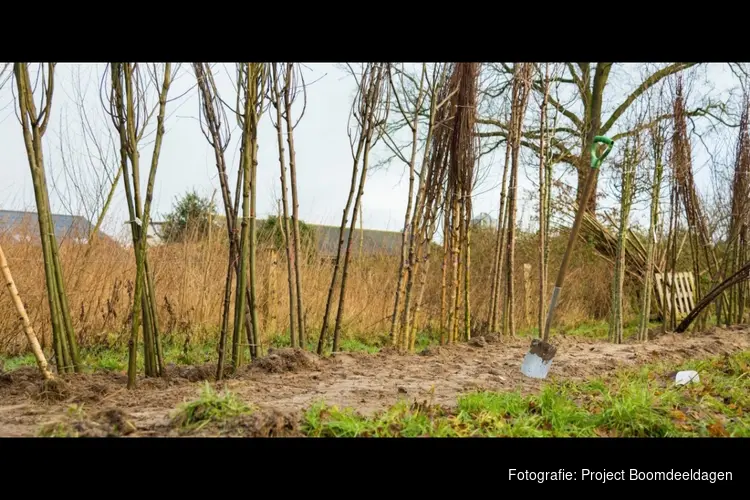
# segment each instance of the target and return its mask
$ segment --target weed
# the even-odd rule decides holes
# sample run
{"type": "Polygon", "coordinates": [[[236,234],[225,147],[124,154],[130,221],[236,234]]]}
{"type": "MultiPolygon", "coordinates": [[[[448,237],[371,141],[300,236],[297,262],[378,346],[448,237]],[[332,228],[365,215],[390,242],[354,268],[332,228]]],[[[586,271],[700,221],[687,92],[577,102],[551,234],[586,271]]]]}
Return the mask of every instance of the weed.
{"type": "Polygon", "coordinates": [[[253,409],[242,401],[234,394],[228,391],[218,393],[206,382],[198,399],[193,401],[184,403],[178,410],[172,422],[174,426],[183,428],[187,430],[199,430],[209,423],[225,421],[238,416],[252,413],[253,409]]]}

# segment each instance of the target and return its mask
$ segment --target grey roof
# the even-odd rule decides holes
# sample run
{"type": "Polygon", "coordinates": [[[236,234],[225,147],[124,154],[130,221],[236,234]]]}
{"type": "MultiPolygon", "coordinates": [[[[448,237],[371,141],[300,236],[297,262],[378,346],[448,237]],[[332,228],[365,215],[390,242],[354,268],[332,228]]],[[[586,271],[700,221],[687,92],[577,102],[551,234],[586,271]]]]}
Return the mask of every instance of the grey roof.
{"type": "MultiPolygon", "coordinates": [[[[364,235],[360,236],[360,229],[356,228],[354,232],[352,244],[352,252],[358,252],[361,240],[363,253],[368,255],[381,254],[398,255],[401,250],[401,240],[402,236],[401,232],[377,230],[364,230],[364,235]]],[[[339,227],[316,225],[310,225],[316,231],[316,239],[318,251],[322,254],[335,255],[338,247],[339,239],[339,227]]],[[[345,246],[349,235],[349,227],[344,230],[344,242],[345,246]]]]}
{"type": "MultiPolygon", "coordinates": [[[[53,214],[52,217],[56,239],[61,240],[67,237],[86,239],[93,228],[91,223],[83,217],[66,215],[53,214]]],[[[32,212],[12,211],[0,210],[0,235],[9,232],[15,228],[17,230],[22,227],[29,236],[33,235],[38,237],[39,231],[39,226],[37,212],[32,212]]]]}

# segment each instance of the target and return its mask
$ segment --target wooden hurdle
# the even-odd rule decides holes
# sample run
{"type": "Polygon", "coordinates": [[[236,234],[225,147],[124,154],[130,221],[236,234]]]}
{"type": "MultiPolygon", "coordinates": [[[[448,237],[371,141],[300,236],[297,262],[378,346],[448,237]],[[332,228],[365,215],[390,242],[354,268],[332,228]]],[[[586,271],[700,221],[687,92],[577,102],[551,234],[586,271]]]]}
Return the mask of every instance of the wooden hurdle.
{"type": "Polygon", "coordinates": [[[655,273],[655,283],[660,309],[667,318],[671,310],[672,288],[674,282],[674,298],[677,318],[684,318],[695,306],[695,286],[693,273],[688,272],[679,272],[674,275],[674,279],[672,279],[672,273],[660,274],[662,273],[655,273]]]}

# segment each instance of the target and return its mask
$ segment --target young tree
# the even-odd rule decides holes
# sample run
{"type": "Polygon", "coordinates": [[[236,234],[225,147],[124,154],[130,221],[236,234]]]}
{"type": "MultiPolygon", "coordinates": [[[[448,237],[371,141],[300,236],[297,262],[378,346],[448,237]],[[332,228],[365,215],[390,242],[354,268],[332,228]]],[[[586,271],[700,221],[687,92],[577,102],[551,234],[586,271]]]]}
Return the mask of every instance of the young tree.
{"type": "MultiPolygon", "coordinates": [[[[429,73],[424,65],[419,80],[402,69],[398,71],[400,78],[391,82],[398,84],[392,88],[395,94],[399,88],[404,109],[408,102],[416,111],[418,103],[428,110],[427,127],[423,141],[424,151],[420,170],[413,173],[419,177],[415,202],[407,226],[409,232],[404,270],[403,306],[402,311],[396,311],[399,316],[393,340],[400,349],[414,351],[417,321],[426,285],[432,239],[434,235],[441,205],[446,169],[446,142],[442,139],[435,148],[435,134],[447,133],[452,104],[451,99],[457,90],[449,92],[446,84],[451,64],[435,64],[429,73]],[[415,291],[418,279],[419,291],[415,291]]],[[[397,117],[388,129],[399,130],[399,121],[397,117]]],[[[395,143],[388,132],[386,136],[387,143],[394,149],[395,143]]],[[[403,122],[410,123],[409,112],[401,114],[403,122]]],[[[406,157],[398,151],[393,152],[404,161],[406,157]]],[[[445,311],[443,299],[441,314],[445,311]]]]}
{"type": "Polygon", "coordinates": [[[651,184],[651,200],[647,247],[647,257],[645,273],[642,291],[640,319],[639,324],[638,339],[644,342],[648,340],[648,329],[651,306],[651,300],[655,259],[655,252],[657,240],[657,229],[659,222],[659,212],[660,190],[663,178],[663,151],[666,133],[664,123],[655,123],[649,131],[651,141],[654,172],[651,184]]]}
{"type": "Polygon", "coordinates": [[[55,83],[55,64],[40,65],[37,76],[42,81],[42,96],[38,106],[35,101],[33,85],[30,78],[28,64],[24,63],[15,63],[13,68],[18,93],[17,98],[24,141],[33,183],[43,255],[48,301],[52,326],[55,361],[59,373],[81,370],[75,333],[73,328],[55,231],[52,219],[45,171],[42,140],[48,126],[55,83]]]}
{"type": "MultiPolygon", "coordinates": [[[[748,130],[748,115],[750,111],[750,102],[746,93],[742,102],[742,114],[735,155],[734,171],[731,183],[732,191],[730,220],[727,241],[729,247],[725,259],[724,274],[734,274],[750,260],[749,228],[750,222],[750,134],[748,130]]],[[[744,323],[746,303],[748,296],[748,282],[742,281],[736,286],[729,295],[730,301],[726,317],[727,325],[733,322],[744,323]]]]}
{"type": "Polygon", "coordinates": [[[292,200],[292,225],[293,247],[297,308],[297,323],[300,348],[305,349],[307,342],[307,336],[305,330],[304,314],[302,292],[302,275],[300,267],[300,248],[302,244],[302,238],[299,214],[299,206],[297,186],[297,166],[294,142],[294,130],[305,113],[307,97],[304,79],[298,64],[287,63],[285,84],[283,92],[284,110],[284,117],[286,125],[287,141],[289,152],[289,163],[292,200]],[[304,100],[301,114],[295,123],[293,116],[293,104],[301,90],[304,100]],[[302,83],[298,86],[298,80],[302,83]]]}
{"type": "Polygon", "coordinates": [[[506,218],[507,209],[506,205],[507,191],[507,175],[509,170],[511,153],[512,149],[509,142],[506,139],[505,148],[505,159],[503,167],[498,214],[498,225],[497,229],[493,264],[491,274],[490,307],[488,322],[490,330],[494,332],[498,331],[500,289],[505,252],[505,247],[504,243],[507,229],[506,218]]]}
{"type": "MultiPolygon", "coordinates": [[[[255,257],[256,253],[256,215],[258,126],[263,110],[265,90],[268,78],[268,67],[263,63],[238,63],[237,68],[238,94],[237,114],[242,130],[240,163],[243,173],[243,187],[242,196],[243,213],[240,240],[240,275],[237,289],[234,330],[233,334],[234,346],[238,346],[242,328],[242,319],[245,313],[245,294],[249,266],[249,288],[251,329],[246,332],[252,358],[257,357],[260,337],[257,314],[255,257]]],[[[241,351],[233,348],[233,365],[236,369],[241,364],[241,351]]]]}
{"type": "Polygon", "coordinates": [[[518,63],[514,77],[512,102],[513,110],[511,114],[511,132],[509,144],[511,149],[511,164],[507,220],[507,238],[505,243],[507,255],[507,260],[505,264],[506,278],[505,277],[506,293],[504,304],[503,325],[503,331],[505,335],[515,336],[516,331],[515,316],[515,298],[514,273],[516,237],[516,211],[519,159],[523,129],[523,122],[527,107],[532,77],[533,64],[527,63],[518,63]]]}
{"type": "MultiPolygon", "coordinates": [[[[293,136],[293,132],[299,122],[295,122],[292,113],[292,105],[300,90],[297,84],[298,79],[302,79],[292,62],[282,65],[274,63],[271,68],[272,80],[270,87],[270,101],[274,109],[272,120],[277,132],[277,137],[281,175],[283,218],[282,231],[287,260],[290,312],[290,333],[291,345],[305,348],[306,344],[303,319],[302,283],[300,265],[300,252],[301,240],[296,175],[296,159],[293,136]],[[287,137],[291,189],[292,195],[292,220],[290,228],[287,180],[286,156],[283,137],[285,133],[287,137]],[[298,333],[295,337],[295,327],[298,333]]],[[[303,80],[301,90],[306,97],[306,93],[303,80]]],[[[304,106],[300,118],[304,113],[304,106]]]]}
{"type": "MultiPolygon", "coordinates": [[[[241,161],[238,169],[237,182],[233,201],[229,184],[225,154],[231,138],[224,106],[218,91],[211,66],[205,63],[194,63],[193,66],[199,90],[201,130],[214,151],[226,221],[229,249],[222,310],[222,319],[218,351],[217,380],[223,379],[227,333],[228,335],[233,276],[237,275],[237,282],[240,282],[240,264],[239,260],[240,248],[238,223],[240,198],[243,182],[243,171],[241,161]]],[[[253,330],[249,314],[241,317],[248,332],[253,330]]],[[[233,342],[232,352],[236,354],[241,352],[239,344],[239,335],[233,342]]],[[[249,301],[250,293],[246,291],[246,304],[248,311],[251,305],[249,301]]]]}
{"type": "MultiPolygon", "coordinates": [[[[297,337],[295,333],[296,323],[295,279],[296,273],[294,265],[294,246],[290,228],[289,217],[286,156],[283,135],[284,134],[283,119],[282,91],[280,89],[280,82],[284,78],[279,73],[278,63],[271,64],[272,78],[270,101],[275,112],[275,122],[272,115],[272,121],[277,132],[277,136],[281,176],[280,174],[282,192],[281,197],[281,204],[283,211],[282,233],[286,255],[287,265],[289,303],[290,338],[290,346],[297,347],[297,337]]],[[[282,86],[287,82],[283,81],[282,86]]]]}
{"type": "MultiPolygon", "coordinates": [[[[366,65],[360,81],[361,92],[366,92],[369,97],[368,113],[362,115],[363,119],[358,123],[365,137],[362,153],[362,169],[353,209],[351,225],[348,234],[348,238],[343,265],[338,307],[334,327],[332,352],[338,352],[346,300],[346,291],[352,244],[357,218],[360,211],[372,148],[377,143],[381,136],[381,129],[387,119],[389,108],[389,96],[390,88],[387,82],[388,63],[374,63],[366,65]],[[365,76],[369,68],[369,78],[365,76]],[[385,106],[380,105],[385,101],[385,106]]],[[[339,239],[344,239],[342,234],[339,239]]]]}
{"type": "Polygon", "coordinates": [[[617,245],[617,253],[612,288],[612,308],[609,332],[609,340],[615,343],[622,343],[623,339],[623,289],[625,274],[625,247],[631,209],[635,193],[635,176],[639,158],[639,149],[638,136],[636,136],[635,141],[631,142],[630,138],[626,139],[621,165],[621,173],[620,212],[617,245]]]}
{"type": "Polygon", "coordinates": [[[384,135],[386,143],[396,156],[408,166],[409,172],[409,183],[407,203],[402,234],[400,260],[397,276],[397,282],[390,330],[389,334],[392,344],[397,345],[400,328],[400,304],[406,279],[409,242],[414,240],[413,229],[410,223],[413,217],[413,203],[417,154],[419,144],[418,137],[420,116],[426,95],[425,88],[427,73],[427,66],[423,63],[416,99],[413,110],[408,110],[407,96],[400,97],[399,90],[394,80],[394,73],[398,73],[401,90],[405,88],[407,79],[403,69],[397,70],[392,64],[388,70],[388,76],[395,102],[401,116],[407,123],[412,135],[411,142],[411,152],[408,158],[404,156],[386,130],[384,135]]]}
{"type": "Polygon", "coordinates": [[[540,109],[540,125],[539,184],[539,207],[538,211],[539,227],[539,247],[538,251],[539,273],[539,300],[537,321],[539,332],[543,332],[546,313],[545,299],[547,294],[546,287],[547,271],[546,267],[547,229],[547,191],[550,186],[550,180],[545,163],[548,147],[545,141],[548,132],[547,113],[548,99],[550,91],[550,80],[549,63],[546,63],[543,90],[543,97],[540,109]]]}
{"type": "Polygon", "coordinates": [[[136,263],[136,272],[131,334],[129,342],[128,389],[136,387],[137,347],[142,314],[144,347],[144,361],[146,377],[165,376],[161,343],[156,316],[156,305],[152,278],[149,270],[147,254],[147,229],[150,223],[150,214],[155,179],[165,131],[166,106],[168,94],[178,68],[167,62],[161,68],[155,64],[144,73],[143,66],[136,63],[110,63],[110,92],[108,97],[109,113],[120,138],[120,159],[130,220],[130,224],[136,263]],[[157,112],[156,133],[144,200],[141,195],[139,146],[153,111],[157,112]],[[151,84],[158,87],[158,101],[150,111],[146,101],[151,84]]]}
{"type": "Polygon", "coordinates": [[[353,166],[351,188],[343,214],[339,234],[339,242],[320,335],[317,349],[318,355],[322,354],[329,324],[329,317],[332,305],[336,281],[340,266],[342,271],[339,299],[334,327],[333,344],[333,353],[338,351],[346,293],[346,288],[352,241],[365,183],[370,151],[381,135],[381,128],[387,118],[389,101],[388,96],[387,63],[368,63],[363,65],[359,76],[350,65],[349,70],[358,81],[357,92],[352,107],[352,113],[357,123],[356,130],[357,142],[356,153],[351,129],[349,135],[353,158],[353,166]],[[342,264],[341,255],[344,244],[344,233],[350,209],[354,200],[354,206],[346,249],[342,264]],[[359,184],[356,183],[360,160],[363,164],[359,184]]]}

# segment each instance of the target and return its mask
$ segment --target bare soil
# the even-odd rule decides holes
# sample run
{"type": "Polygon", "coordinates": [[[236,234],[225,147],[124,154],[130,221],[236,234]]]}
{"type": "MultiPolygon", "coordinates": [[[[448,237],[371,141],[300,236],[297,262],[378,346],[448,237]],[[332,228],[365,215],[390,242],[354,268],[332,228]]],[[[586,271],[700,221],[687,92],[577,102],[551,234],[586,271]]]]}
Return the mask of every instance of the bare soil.
{"type": "MultiPolygon", "coordinates": [[[[299,420],[303,411],[318,401],[341,407],[352,407],[364,415],[386,408],[402,399],[452,407],[458,395],[474,390],[508,391],[519,390],[525,393],[538,390],[544,382],[524,377],[520,372],[520,365],[529,347],[529,339],[502,339],[496,335],[486,335],[458,345],[432,347],[419,354],[401,354],[386,350],[376,354],[344,352],[324,359],[303,351],[290,349],[274,350],[230,378],[218,383],[213,382],[215,366],[170,366],[167,379],[140,379],[137,390],[126,390],[126,373],[103,372],[71,375],[52,383],[45,383],[35,368],[23,368],[0,375],[0,436],[33,436],[66,420],[81,436],[175,436],[181,433],[172,423],[175,410],[182,402],[196,399],[207,380],[218,390],[228,389],[247,403],[260,409],[254,414],[202,428],[197,435],[258,436],[299,436],[299,420]],[[78,405],[80,410],[71,416],[71,405],[78,405]]],[[[585,379],[612,373],[616,368],[663,361],[679,361],[731,353],[750,348],[750,326],[716,329],[697,334],[663,335],[643,344],[634,343],[618,345],[577,337],[556,336],[552,340],[558,349],[548,379],[585,379]]]]}

